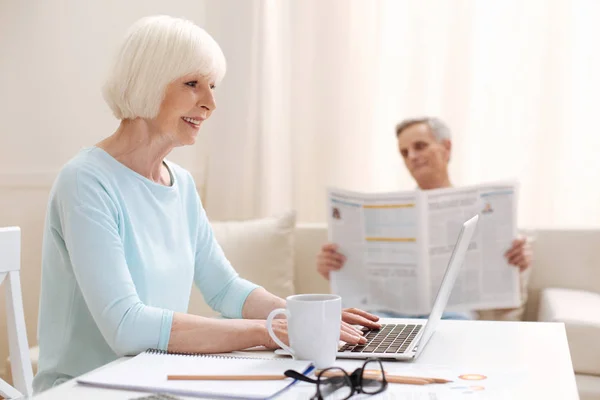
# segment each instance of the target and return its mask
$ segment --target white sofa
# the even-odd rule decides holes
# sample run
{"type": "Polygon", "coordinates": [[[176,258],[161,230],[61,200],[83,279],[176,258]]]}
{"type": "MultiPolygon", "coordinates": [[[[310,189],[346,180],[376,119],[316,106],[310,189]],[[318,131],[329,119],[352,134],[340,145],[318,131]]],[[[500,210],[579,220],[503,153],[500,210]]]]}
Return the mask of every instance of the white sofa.
{"type": "MultiPolygon", "coordinates": [[[[579,388],[581,400],[600,400],[600,295],[600,230],[539,230],[529,233],[535,238],[533,246],[535,258],[529,284],[525,320],[560,321],[565,323],[574,367],[579,388]]],[[[257,282],[278,295],[285,296],[294,293],[323,293],[329,291],[328,283],[316,273],[315,258],[320,247],[328,238],[325,224],[301,224],[295,227],[293,214],[287,214],[276,218],[242,222],[213,223],[217,239],[223,246],[225,253],[242,276],[257,282]]],[[[190,303],[190,312],[207,316],[215,314],[205,304],[198,292],[194,290],[190,303]]],[[[24,281],[24,294],[30,296],[38,296],[28,289],[24,281]]],[[[37,348],[31,351],[35,369],[37,358],[37,348]]],[[[37,316],[37,310],[26,309],[26,315],[37,316]]],[[[28,324],[35,323],[35,318],[27,318],[28,324]]],[[[37,301],[26,301],[25,304],[37,304],[37,301]]]]}

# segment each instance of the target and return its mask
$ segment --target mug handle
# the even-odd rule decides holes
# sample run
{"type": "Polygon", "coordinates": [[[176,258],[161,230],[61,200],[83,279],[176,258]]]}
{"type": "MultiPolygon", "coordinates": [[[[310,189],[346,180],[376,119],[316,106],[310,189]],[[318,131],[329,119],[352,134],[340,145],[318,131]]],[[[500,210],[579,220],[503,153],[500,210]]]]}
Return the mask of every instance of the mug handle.
{"type": "Polygon", "coordinates": [[[281,309],[276,309],[271,312],[266,320],[266,324],[268,332],[273,341],[277,344],[283,349],[287,351],[294,358],[295,354],[293,350],[279,339],[275,334],[272,327],[273,319],[279,314],[285,314],[288,319],[291,317],[289,311],[283,308],[279,308],[281,309]]]}

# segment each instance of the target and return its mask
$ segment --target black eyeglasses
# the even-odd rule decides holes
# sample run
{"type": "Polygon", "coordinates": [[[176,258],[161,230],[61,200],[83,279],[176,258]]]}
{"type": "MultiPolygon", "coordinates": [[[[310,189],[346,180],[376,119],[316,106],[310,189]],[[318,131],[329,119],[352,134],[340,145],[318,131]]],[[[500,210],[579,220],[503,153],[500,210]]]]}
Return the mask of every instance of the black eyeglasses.
{"type": "Polygon", "coordinates": [[[337,399],[348,399],[357,393],[360,393],[372,395],[380,393],[386,390],[388,383],[385,376],[383,365],[379,359],[368,359],[361,368],[355,370],[349,375],[344,369],[337,367],[333,367],[322,370],[317,374],[317,379],[314,379],[293,370],[288,370],[283,374],[288,377],[306,382],[317,384],[315,395],[310,400],[323,400],[324,397],[335,392],[337,399]]]}

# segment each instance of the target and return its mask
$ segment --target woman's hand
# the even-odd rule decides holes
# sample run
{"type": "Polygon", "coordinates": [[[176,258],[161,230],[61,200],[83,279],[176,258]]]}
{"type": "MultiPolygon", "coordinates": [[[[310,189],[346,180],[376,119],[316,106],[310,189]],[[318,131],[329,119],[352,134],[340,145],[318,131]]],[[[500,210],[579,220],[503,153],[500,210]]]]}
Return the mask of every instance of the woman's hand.
{"type": "MultiPolygon", "coordinates": [[[[287,319],[276,319],[278,318],[272,320],[272,328],[276,336],[284,343],[289,346],[289,342],[287,326],[287,319]]],[[[267,349],[274,350],[280,348],[280,347],[271,337],[266,327],[266,321],[264,321],[264,345],[267,349]]]]}
{"type": "Polygon", "coordinates": [[[377,316],[362,310],[354,308],[348,308],[342,310],[342,321],[347,324],[354,325],[358,325],[366,327],[372,329],[380,329],[382,325],[378,323],[379,317],[377,316]]]}
{"type": "MultiPolygon", "coordinates": [[[[340,335],[340,340],[352,344],[367,343],[362,331],[352,325],[359,325],[374,329],[378,329],[382,326],[376,322],[380,319],[374,315],[359,309],[352,308],[342,310],[342,319],[340,335]]],[[[275,333],[283,342],[289,345],[287,323],[287,319],[274,319],[272,326],[275,333]]],[[[272,340],[265,327],[266,337],[266,341],[264,345],[269,349],[276,349],[280,347],[272,340]]]]}

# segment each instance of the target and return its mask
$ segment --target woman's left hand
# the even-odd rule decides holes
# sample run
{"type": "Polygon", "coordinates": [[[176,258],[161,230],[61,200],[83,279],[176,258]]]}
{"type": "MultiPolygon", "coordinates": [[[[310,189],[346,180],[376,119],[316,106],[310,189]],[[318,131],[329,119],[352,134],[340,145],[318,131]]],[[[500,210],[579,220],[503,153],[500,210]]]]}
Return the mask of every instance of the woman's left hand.
{"type": "Polygon", "coordinates": [[[381,325],[377,322],[380,318],[365,311],[354,308],[342,309],[342,322],[340,340],[352,344],[357,344],[366,342],[362,331],[354,327],[353,325],[360,325],[372,329],[380,329],[381,325]]]}
{"type": "MultiPolygon", "coordinates": [[[[340,336],[340,340],[350,344],[357,344],[366,343],[366,340],[362,332],[352,325],[360,325],[374,329],[378,329],[382,326],[378,323],[379,317],[364,311],[353,308],[342,310],[342,319],[340,336]]],[[[275,333],[280,340],[289,345],[287,319],[279,319],[275,318],[272,326],[275,333]]],[[[269,349],[276,349],[280,346],[272,340],[269,334],[263,320],[261,324],[263,326],[264,334],[264,346],[269,349]]]]}

